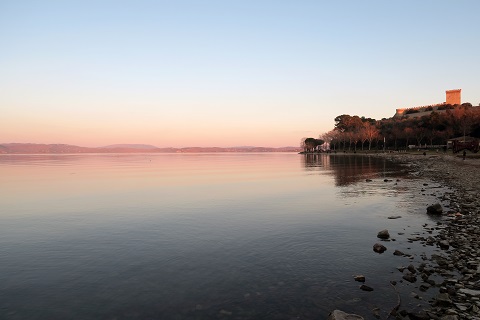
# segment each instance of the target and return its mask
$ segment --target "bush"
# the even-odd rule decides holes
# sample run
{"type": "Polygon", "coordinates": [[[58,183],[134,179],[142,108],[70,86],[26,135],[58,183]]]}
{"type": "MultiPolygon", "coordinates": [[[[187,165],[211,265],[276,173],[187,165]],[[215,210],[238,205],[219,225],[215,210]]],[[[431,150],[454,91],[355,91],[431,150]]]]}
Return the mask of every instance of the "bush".
{"type": "Polygon", "coordinates": [[[417,113],[420,111],[415,109],[414,109],[410,109],[406,111],[405,114],[410,114],[417,113]]]}

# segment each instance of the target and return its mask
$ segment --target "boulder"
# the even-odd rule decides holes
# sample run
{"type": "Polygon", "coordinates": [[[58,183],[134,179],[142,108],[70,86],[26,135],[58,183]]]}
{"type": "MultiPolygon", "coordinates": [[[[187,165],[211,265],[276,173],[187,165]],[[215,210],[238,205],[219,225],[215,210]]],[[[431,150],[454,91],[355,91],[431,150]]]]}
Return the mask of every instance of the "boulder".
{"type": "Polygon", "coordinates": [[[365,282],[366,278],[365,280],[365,276],[361,275],[356,275],[355,277],[354,275],[354,280],[360,282],[365,282]]]}
{"type": "Polygon", "coordinates": [[[402,278],[407,281],[413,283],[417,281],[417,279],[415,275],[411,273],[404,274],[402,278]]]}
{"type": "Polygon", "coordinates": [[[388,249],[384,246],[378,243],[375,243],[373,247],[373,251],[374,251],[378,253],[382,253],[388,249]]]}
{"type": "Polygon", "coordinates": [[[340,310],[335,310],[329,314],[328,320],[364,320],[364,318],[358,315],[352,314],[348,314],[340,310]]]}
{"type": "Polygon", "coordinates": [[[441,215],[443,213],[443,209],[441,205],[438,203],[427,207],[427,212],[428,214],[437,215],[441,215]]]}
{"type": "Polygon", "coordinates": [[[384,229],[386,230],[383,230],[379,232],[378,231],[377,237],[381,239],[388,239],[390,236],[388,230],[384,229]]]}
{"type": "Polygon", "coordinates": [[[447,307],[451,305],[452,303],[452,301],[449,296],[448,293],[439,293],[436,298],[435,301],[437,306],[447,307]]]}

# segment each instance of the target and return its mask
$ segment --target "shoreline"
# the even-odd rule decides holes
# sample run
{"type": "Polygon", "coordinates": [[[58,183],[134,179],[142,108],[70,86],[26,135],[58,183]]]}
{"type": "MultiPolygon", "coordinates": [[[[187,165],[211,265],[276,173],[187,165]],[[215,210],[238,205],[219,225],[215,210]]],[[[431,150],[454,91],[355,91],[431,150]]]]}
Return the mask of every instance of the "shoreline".
{"type": "Polygon", "coordinates": [[[377,153],[370,156],[385,158],[406,167],[410,173],[418,177],[420,181],[428,180],[436,182],[450,190],[437,197],[438,203],[450,203],[443,207],[443,214],[435,229],[435,233],[426,238],[420,237],[416,240],[426,245],[435,245],[441,249],[440,253],[426,257],[413,273],[419,277],[415,284],[420,290],[434,297],[428,301],[430,307],[410,310],[399,304],[395,313],[396,319],[480,319],[480,197],[480,159],[467,157],[465,161],[456,155],[438,153],[425,155],[421,154],[399,153],[377,153]]]}

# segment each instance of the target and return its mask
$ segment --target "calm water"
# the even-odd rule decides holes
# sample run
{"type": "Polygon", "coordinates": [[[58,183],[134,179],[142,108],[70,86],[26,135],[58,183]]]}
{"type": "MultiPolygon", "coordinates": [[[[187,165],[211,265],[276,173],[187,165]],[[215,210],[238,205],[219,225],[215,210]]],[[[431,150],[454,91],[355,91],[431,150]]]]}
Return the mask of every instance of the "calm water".
{"type": "Polygon", "coordinates": [[[372,252],[378,230],[388,228],[391,234],[421,231],[421,224],[427,222],[422,203],[413,200],[409,180],[404,180],[402,171],[382,159],[347,156],[305,156],[294,154],[227,154],[63,155],[0,156],[0,319],[295,319],[322,319],[334,308],[357,312],[369,319],[372,308],[380,307],[383,312],[393,308],[397,300],[388,280],[401,277],[395,267],[410,262],[390,254],[396,249],[408,250],[411,246],[400,236],[384,255],[372,252]],[[353,278],[354,273],[367,275],[367,284],[375,288],[375,292],[362,292],[353,278]],[[397,220],[386,219],[393,214],[403,216],[397,220]],[[384,177],[402,180],[385,183],[384,177]]]}

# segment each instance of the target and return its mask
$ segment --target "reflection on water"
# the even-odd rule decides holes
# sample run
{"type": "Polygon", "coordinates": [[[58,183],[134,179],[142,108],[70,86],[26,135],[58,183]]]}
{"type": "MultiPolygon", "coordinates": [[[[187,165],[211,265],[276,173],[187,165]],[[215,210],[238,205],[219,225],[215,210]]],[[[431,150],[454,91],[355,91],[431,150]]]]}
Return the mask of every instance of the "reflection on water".
{"type": "Polygon", "coordinates": [[[367,179],[382,177],[390,177],[401,176],[402,172],[398,170],[398,167],[384,158],[379,158],[359,155],[345,154],[306,154],[304,157],[304,163],[306,170],[313,171],[318,171],[324,173],[326,170],[333,171],[336,186],[346,186],[367,179]]]}
{"type": "Polygon", "coordinates": [[[379,159],[341,155],[268,154],[191,154],[0,156],[0,317],[7,319],[288,319],[295,317],[306,319],[323,319],[334,307],[370,316],[372,307],[379,306],[383,312],[395,305],[396,297],[388,282],[398,262],[394,256],[373,254],[371,246],[379,229],[388,228],[393,234],[403,231],[407,224],[420,226],[424,218],[410,202],[401,181],[398,185],[383,183],[383,178],[398,176],[398,168],[379,159]],[[376,290],[371,293],[360,292],[351,275],[364,273],[376,290]],[[393,211],[404,216],[402,220],[386,220],[393,211]],[[378,180],[366,184],[365,177],[378,180]]]}

